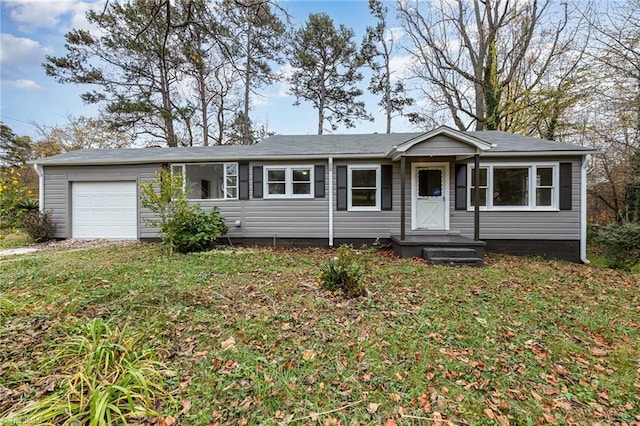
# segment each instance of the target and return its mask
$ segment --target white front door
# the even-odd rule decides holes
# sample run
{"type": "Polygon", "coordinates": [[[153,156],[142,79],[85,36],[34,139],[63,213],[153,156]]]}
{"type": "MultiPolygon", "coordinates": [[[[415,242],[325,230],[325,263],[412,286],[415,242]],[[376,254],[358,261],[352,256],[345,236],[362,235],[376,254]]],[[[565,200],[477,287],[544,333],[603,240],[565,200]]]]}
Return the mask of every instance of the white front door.
{"type": "Polygon", "coordinates": [[[448,163],[414,163],[412,166],[412,230],[448,230],[449,226],[448,215],[449,217],[448,199],[449,191],[448,176],[449,168],[448,163]]]}

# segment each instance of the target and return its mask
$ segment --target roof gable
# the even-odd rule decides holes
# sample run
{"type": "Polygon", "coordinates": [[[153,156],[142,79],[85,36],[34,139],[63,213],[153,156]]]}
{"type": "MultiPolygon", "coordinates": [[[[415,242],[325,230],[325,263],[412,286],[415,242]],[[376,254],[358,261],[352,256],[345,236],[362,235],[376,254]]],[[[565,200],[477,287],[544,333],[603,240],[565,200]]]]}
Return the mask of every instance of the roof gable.
{"type": "Polygon", "coordinates": [[[464,132],[457,131],[446,126],[441,126],[433,130],[419,135],[399,145],[393,147],[386,155],[396,161],[400,156],[440,155],[467,155],[489,150],[492,145],[490,143],[464,132]]]}

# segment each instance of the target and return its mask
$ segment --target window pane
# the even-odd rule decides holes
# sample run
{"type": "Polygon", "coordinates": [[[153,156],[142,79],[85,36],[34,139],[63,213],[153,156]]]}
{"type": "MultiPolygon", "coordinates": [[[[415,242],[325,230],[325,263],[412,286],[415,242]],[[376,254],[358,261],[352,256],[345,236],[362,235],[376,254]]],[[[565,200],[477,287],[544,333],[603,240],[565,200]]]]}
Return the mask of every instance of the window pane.
{"type": "Polygon", "coordinates": [[[272,170],[268,170],[267,178],[269,182],[284,182],[285,180],[286,171],[283,169],[270,169],[272,170]]]}
{"type": "Polygon", "coordinates": [[[296,195],[309,195],[310,193],[310,184],[308,183],[293,183],[292,188],[293,186],[293,194],[296,195]]]}
{"type": "Polygon", "coordinates": [[[552,204],[552,188],[538,188],[536,191],[536,205],[539,206],[551,206],[552,204]]]}
{"type": "Polygon", "coordinates": [[[536,186],[553,186],[553,168],[537,168],[536,186]]]}
{"type": "Polygon", "coordinates": [[[309,182],[310,180],[310,170],[308,169],[293,169],[292,174],[293,172],[293,181],[296,182],[309,182]]]}
{"type": "Polygon", "coordinates": [[[284,195],[285,193],[285,184],[283,183],[269,183],[268,186],[268,194],[273,195],[284,195]]]}
{"type": "Polygon", "coordinates": [[[228,176],[226,180],[227,187],[228,186],[237,186],[237,177],[235,176],[228,176]]]}
{"type": "Polygon", "coordinates": [[[493,202],[495,206],[528,206],[528,168],[514,168],[510,169],[502,168],[494,168],[493,179],[493,202]]]}
{"type": "Polygon", "coordinates": [[[224,173],[223,164],[198,164],[194,165],[185,165],[186,173],[187,193],[188,199],[218,199],[223,198],[223,191],[224,173]]]}
{"type": "Polygon", "coordinates": [[[418,195],[422,197],[431,196],[442,196],[442,170],[434,170],[422,169],[418,171],[418,195]]]}
{"type": "Polygon", "coordinates": [[[233,199],[237,198],[237,188],[233,187],[227,187],[226,194],[226,198],[233,199]]]}
{"type": "Polygon", "coordinates": [[[352,206],[358,206],[365,207],[363,206],[372,207],[376,206],[376,189],[352,189],[352,206]]]}
{"type": "MultiPolygon", "coordinates": [[[[488,186],[487,185],[487,179],[488,169],[486,168],[480,168],[480,181],[479,186],[484,187],[488,186]]],[[[475,168],[471,168],[471,182],[472,186],[475,186],[475,168]]]]}
{"type": "Polygon", "coordinates": [[[182,174],[182,166],[172,166],[172,173],[173,175],[177,175],[182,174]]]}
{"type": "MultiPolygon", "coordinates": [[[[376,169],[352,169],[352,179],[351,181],[352,187],[363,187],[376,188],[376,169]]],[[[375,198],[374,200],[374,206],[375,204],[375,198]]],[[[355,203],[352,205],[356,205],[355,203]]]]}
{"type": "MultiPolygon", "coordinates": [[[[486,207],[486,201],[487,189],[485,188],[481,188],[479,189],[480,197],[480,206],[486,207]]],[[[470,203],[471,206],[475,206],[475,188],[471,188],[471,197],[470,203]]]]}
{"type": "Polygon", "coordinates": [[[226,166],[226,174],[229,175],[237,175],[237,164],[235,163],[227,163],[226,166]]]}

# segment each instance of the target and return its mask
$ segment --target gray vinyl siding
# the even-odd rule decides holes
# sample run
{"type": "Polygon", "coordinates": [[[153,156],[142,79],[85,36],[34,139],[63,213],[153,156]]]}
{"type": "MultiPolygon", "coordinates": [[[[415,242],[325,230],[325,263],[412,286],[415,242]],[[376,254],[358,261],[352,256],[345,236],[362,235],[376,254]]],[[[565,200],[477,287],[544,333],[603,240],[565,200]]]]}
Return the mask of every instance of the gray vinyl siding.
{"type": "MultiPolygon", "coordinates": [[[[555,161],[572,163],[572,209],[565,211],[480,211],[480,239],[499,239],[580,240],[580,213],[581,207],[580,196],[581,158],[574,158],[557,160],[546,157],[536,159],[524,159],[512,158],[505,160],[483,158],[482,161],[496,163],[501,161],[508,162],[521,161],[555,161]]],[[[454,210],[452,204],[451,209],[450,226],[452,230],[459,230],[463,236],[473,237],[474,211],[454,210]]]]}
{"type": "Polygon", "coordinates": [[[255,199],[251,196],[250,200],[244,201],[241,233],[242,237],[257,238],[323,238],[328,238],[328,165],[326,161],[305,161],[301,162],[281,161],[274,162],[251,162],[249,169],[249,194],[253,194],[253,166],[263,166],[325,165],[325,198],[309,198],[299,199],[283,198],[277,199],[267,198],[255,199]]]}
{"type": "Polygon", "coordinates": [[[471,155],[476,153],[476,148],[470,145],[442,135],[436,136],[424,142],[417,144],[408,150],[404,155],[411,156],[427,156],[460,155],[469,154],[471,155]]]}
{"type": "Polygon", "coordinates": [[[386,160],[379,161],[373,160],[367,161],[338,161],[334,162],[333,178],[334,186],[334,238],[338,239],[347,238],[389,238],[391,234],[398,234],[400,230],[400,170],[399,163],[394,163],[392,177],[393,188],[392,193],[392,210],[388,211],[336,211],[336,176],[335,167],[339,165],[358,165],[362,164],[375,165],[392,164],[386,160]]]}
{"type": "MultiPolygon", "coordinates": [[[[44,183],[45,187],[44,210],[51,212],[55,230],[54,234],[55,238],[71,238],[71,210],[72,204],[70,188],[73,182],[123,181],[134,181],[138,183],[145,179],[152,178],[159,165],[129,165],[127,166],[86,166],[64,167],[56,166],[44,167],[44,183]]],[[[149,212],[145,212],[142,208],[138,196],[138,237],[144,237],[144,226],[142,218],[148,216],[149,212]]]]}

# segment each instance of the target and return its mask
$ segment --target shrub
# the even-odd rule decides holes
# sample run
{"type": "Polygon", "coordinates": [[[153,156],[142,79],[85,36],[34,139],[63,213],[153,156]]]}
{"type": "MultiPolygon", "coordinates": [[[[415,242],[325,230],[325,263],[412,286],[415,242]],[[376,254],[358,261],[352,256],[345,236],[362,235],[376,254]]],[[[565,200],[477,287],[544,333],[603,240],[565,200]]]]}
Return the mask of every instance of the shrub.
{"type": "Polygon", "coordinates": [[[364,282],[364,267],[358,263],[358,253],[350,246],[344,245],[337,248],[337,257],[326,263],[320,268],[319,279],[322,287],[332,292],[340,292],[347,298],[357,297],[365,295],[367,291],[364,282]]]}
{"type": "Polygon", "coordinates": [[[54,228],[50,212],[42,212],[35,210],[24,210],[21,216],[21,227],[33,240],[35,242],[39,243],[48,241],[53,238],[54,228]]]}
{"type": "Polygon", "coordinates": [[[52,392],[32,401],[22,408],[8,414],[7,420],[16,424],[84,424],[88,425],[111,424],[126,424],[128,420],[140,420],[140,416],[156,416],[154,409],[160,400],[174,402],[173,397],[164,388],[164,373],[166,369],[152,349],[142,349],[143,343],[141,336],[130,333],[125,329],[114,328],[99,318],[95,318],[75,331],[73,335],[60,343],[51,353],[51,361],[62,368],[61,374],[51,377],[60,379],[52,392]]]}
{"type": "Polygon", "coordinates": [[[164,243],[169,245],[174,250],[180,253],[185,253],[203,251],[212,248],[218,238],[225,235],[227,230],[223,217],[215,206],[210,213],[205,212],[199,205],[183,206],[183,207],[174,211],[172,216],[168,220],[161,229],[164,243]]]}
{"type": "Polygon", "coordinates": [[[607,259],[610,267],[618,269],[631,270],[634,266],[640,262],[640,223],[628,222],[621,225],[610,225],[600,230],[597,235],[595,240],[602,250],[604,255],[607,259]]]}
{"type": "Polygon", "coordinates": [[[0,228],[15,228],[19,227],[20,221],[20,217],[23,211],[20,207],[20,204],[26,202],[33,195],[32,191],[28,189],[26,185],[23,181],[24,169],[8,168],[3,168],[0,171],[0,228]]]}
{"type": "Polygon", "coordinates": [[[170,255],[174,250],[182,253],[186,253],[207,250],[213,246],[217,238],[226,234],[227,230],[223,217],[215,206],[210,213],[206,213],[199,205],[189,205],[184,188],[183,176],[179,174],[173,175],[170,170],[163,169],[155,174],[154,180],[139,184],[142,194],[142,205],[157,215],[155,218],[146,220],[151,226],[158,226],[163,243],[168,247],[170,255]]]}

